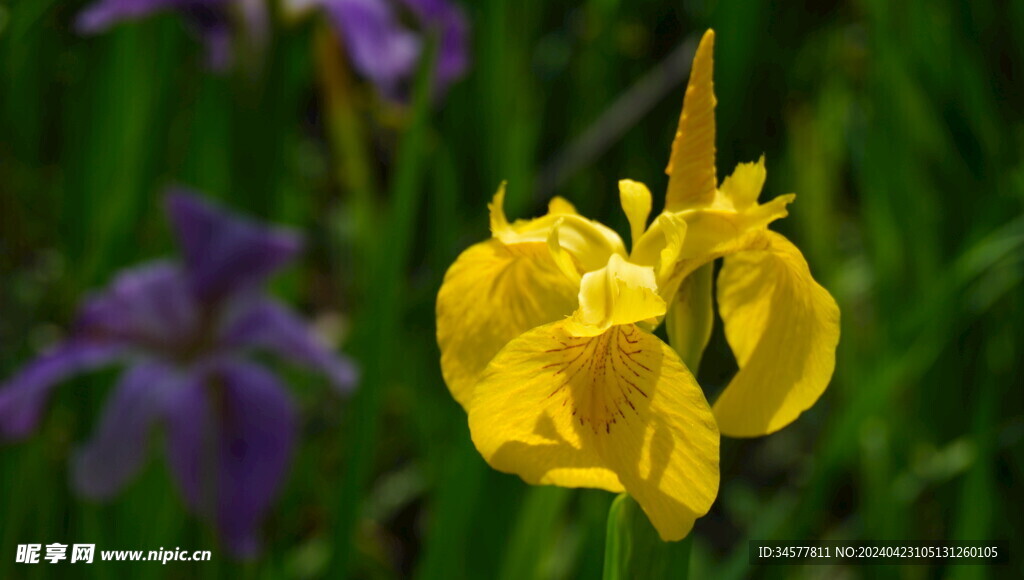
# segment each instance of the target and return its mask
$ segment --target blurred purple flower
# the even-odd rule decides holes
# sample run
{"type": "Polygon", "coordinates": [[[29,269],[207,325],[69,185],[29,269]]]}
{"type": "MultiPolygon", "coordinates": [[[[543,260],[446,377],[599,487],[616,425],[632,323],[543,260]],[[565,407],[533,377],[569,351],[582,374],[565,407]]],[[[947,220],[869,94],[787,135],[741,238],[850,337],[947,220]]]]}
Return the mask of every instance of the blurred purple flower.
{"type": "Polygon", "coordinates": [[[225,70],[232,61],[231,43],[232,5],[240,7],[243,19],[258,43],[263,43],[267,34],[267,17],[265,3],[261,0],[97,0],[78,13],[75,26],[81,34],[94,34],[103,32],[122,21],[139,19],[168,10],[177,10],[206,46],[208,63],[216,70],[225,70]]]}
{"type": "Polygon", "coordinates": [[[459,6],[448,0],[398,0],[415,18],[421,31],[417,34],[401,26],[398,11],[399,5],[393,0],[305,0],[304,4],[318,4],[324,8],[330,20],[345,44],[356,69],[375,83],[384,95],[393,98],[398,97],[413,77],[424,46],[423,35],[432,34],[437,36],[438,50],[434,83],[435,94],[442,95],[451,83],[463,75],[468,65],[468,25],[464,14],[459,6]]]}
{"type": "MultiPolygon", "coordinates": [[[[297,11],[316,6],[322,7],[345,44],[354,67],[376,85],[384,96],[394,99],[400,96],[413,77],[423,49],[423,36],[435,33],[439,42],[434,93],[442,95],[451,83],[463,75],[468,65],[468,25],[463,11],[450,0],[286,0],[292,10],[297,11]],[[416,32],[402,24],[399,13],[404,7],[418,26],[416,32]]],[[[211,65],[221,70],[231,62],[232,11],[236,9],[258,42],[268,34],[265,0],[97,0],[79,13],[76,24],[79,31],[86,34],[101,33],[120,21],[142,18],[164,10],[177,10],[194,27],[206,45],[211,65]]]]}
{"type": "Polygon", "coordinates": [[[297,314],[262,291],[264,280],[294,258],[300,249],[300,238],[291,232],[270,229],[232,215],[184,192],[168,195],[168,211],[184,255],[184,263],[154,262],[122,272],[107,289],[84,302],[71,337],[31,363],[0,388],[0,439],[25,437],[36,427],[52,389],[65,378],[104,365],[118,362],[128,366],[108,401],[92,440],[76,451],[72,461],[72,484],[81,494],[101,500],[115,495],[142,467],[148,446],[148,434],[155,422],[164,424],[167,457],[188,509],[214,522],[227,546],[235,555],[248,556],[257,551],[259,523],[285,478],[296,436],[296,413],[290,395],[275,376],[245,356],[253,350],[267,351],[324,374],[339,391],[349,393],[357,379],[353,365],[320,342],[297,314]]]}

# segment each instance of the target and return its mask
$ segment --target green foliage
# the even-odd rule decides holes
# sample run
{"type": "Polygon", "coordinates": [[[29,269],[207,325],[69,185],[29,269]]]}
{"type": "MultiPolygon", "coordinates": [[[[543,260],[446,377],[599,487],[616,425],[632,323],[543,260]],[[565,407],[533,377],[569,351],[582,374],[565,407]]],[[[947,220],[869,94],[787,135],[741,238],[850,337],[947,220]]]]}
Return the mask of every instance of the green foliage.
{"type": "MultiPolygon", "coordinates": [[[[201,49],[173,14],[122,25],[99,37],[77,37],[70,25],[81,2],[0,1],[0,377],[7,376],[69,328],[77,301],[125,266],[172,251],[159,193],[167,183],[188,184],[249,213],[304,229],[310,240],[304,261],[277,282],[277,293],[340,332],[340,346],[361,361],[365,379],[355,399],[339,402],[320,381],[296,376],[292,383],[305,417],[302,449],[266,530],[266,552],[254,563],[231,562],[205,526],[186,516],[158,453],[124,494],[103,505],[75,498],[67,485],[67,455],[90,434],[113,375],[101,373],[62,386],[37,437],[0,448],[0,578],[38,577],[81,570],[14,565],[17,543],[96,542],[99,549],[212,549],[213,563],[92,565],[84,574],[97,577],[321,577],[332,573],[361,578],[595,578],[601,573],[609,493],[528,487],[515,477],[491,471],[471,446],[464,413],[443,386],[434,336],[434,299],[446,268],[464,248],[487,235],[486,204],[501,180],[509,180],[509,218],[537,215],[555,192],[625,234],[615,186],[620,177],[642,180],[658,195],[687,76],[670,54],[709,26],[716,29],[719,173],[767,154],[767,197],[793,191],[799,195],[781,229],[804,250],[815,276],[840,302],[843,326],[836,375],[822,400],[790,427],[766,439],[722,441],[722,490],[710,514],[695,524],[691,577],[814,577],[822,570],[749,567],[748,540],[824,540],[1009,541],[1011,562],[1003,567],[849,568],[846,576],[981,578],[1024,575],[1024,495],[1024,399],[1021,395],[1024,253],[1024,10],[1020,2],[858,0],[790,5],[759,0],[516,2],[505,0],[463,2],[473,27],[472,69],[444,98],[431,104],[424,81],[407,107],[387,106],[354,77],[338,96],[325,88],[320,22],[278,26],[261,66],[222,76],[205,69],[201,49]]],[[[712,401],[735,369],[717,319],[698,376],[712,401]]]]}

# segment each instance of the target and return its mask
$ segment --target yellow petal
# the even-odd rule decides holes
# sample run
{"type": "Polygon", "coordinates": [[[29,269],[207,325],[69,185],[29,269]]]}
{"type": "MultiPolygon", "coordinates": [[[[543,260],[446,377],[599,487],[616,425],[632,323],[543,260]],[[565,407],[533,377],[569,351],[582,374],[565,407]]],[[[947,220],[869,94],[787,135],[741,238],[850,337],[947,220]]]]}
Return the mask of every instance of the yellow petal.
{"type": "Polygon", "coordinates": [[[473,443],[491,466],[500,471],[517,474],[528,483],[604,489],[620,493],[623,488],[616,475],[605,467],[592,442],[592,430],[578,422],[591,420],[590,409],[577,409],[576,403],[566,398],[566,394],[578,394],[583,399],[584,380],[591,381],[592,357],[598,345],[596,339],[574,338],[563,328],[564,322],[556,322],[532,330],[513,340],[492,360],[476,386],[473,398],[467,408],[473,443]]]}
{"type": "Polygon", "coordinates": [[[681,258],[688,227],[683,213],[662,213],[655,220],[650,227],[635,245],[630,256],[630,261],[636,264],[654,267],[659,295],[667,302],[671,301],[682,278],[675,275],[677,264],[681,258]]]}
{"type": "Polygon", "coordinates": [[[718,491],[718,433],[709,407],[693,378],[669,346],[633,325],[614,326],[598,336],[573,337],[564,321],[536,328],[509,343],[493,360],[482,377],[469,408],[469,423],[474,443],[490,465],[499,470],[517,474],[529,483],[626,491],[636,498],[664,540],[680,540],[691,529],[694,519],[707,512],[718,491]]]}
{"type": "Polygon", "coordinates": [[[742,163],[738,165],[732,174],[721,185],[718,198],[728,202],[728,207],[737,211],[742,212],[755,205],[762,189],[766,178],[765,159],[763,154],[756,163],[742,163]]]}
{"type": "Polygon", "coordinates": [[[629,222],[631,231],[631,240],[634,247],[641,238],[646,229],[646,225],[652,206],[652,196],[648,188],[642,183],[630,180],[620,180],[619,184],[621,204],[629,222]]]}
{"type": "Polygon", "coordinates": [[[573,204],[559,196],[556,196],[551,199],[548,206],[549,214],[578,214],[578,212],[573,204]]]}
{"type": "Polygon", "coordinates": [[[445,380],[454,398],[465,407],[472,396],[472,391],[480,374],[494,355],[509,341],[529,329],[564,318],[577,308],[578,283],[566,277],[554,260],[546,242],[524,243],[507,246],[495,238],[473,246],[462,253],[446,274],[437,299],[437,336],[441,351],[441,365],[445,380]]]}
{"type": "Polygon", "coordinates": [[[583,275],[579,292],[579,307],[570,321],[572,332],[578,336],[592,336],[602,333],[612,326],[650,320],[664,315],[667,309],[665,301],[659,296],[653,268],[630,263],[617,254],[612,254],[605,268],[583,275]]]}
{"type": "Polygon", "coordinates": [[[670,176],[666,199],[665,211],[678,211],[682,209],[707,205],[713,201],[717,185],[715,162],[715,125],[714,110],[716,103],[713,87],[713,57],[714,31],[708,30],[704,35],[696,51],[686,92],[683,107],[666,172],[670,176]]]}
{"type": "Polygon", "coordinates": [[[617,336],[609,340],[609,359],[620,361],[619,365],[606,372],[608,382],[627,383],[623,387],[636,386],[644,395],[631,398],[635,409],[624,410],[617,423],[603,433],[599,428],[594,435],[599,454],[616,474],[628,493],[634,496],[664,541],[680,540],[688,534],[697,518],[707,513],[717,494],[719,482],[719,432],[709,406],[696,380],[671,348],[656,337],[631,326],[618,326],[608,332],[617,336]]]}
{"type": "Polygon", "coordinates": [[[716,259],[732,253],[760,248],[767,245],[766,231],[770,223],[787,215],[786,206],[796,198],[794,194],[780,195],[762,205],[755,202],[764,180],[763,157],[758,163],[740,164],[732,176],[726,179],[722,190],[717,191],[715,201],[708,207],[663,213],[652,224],[631,255],[631,261],[642,264],[649,264],[656,255],[660,256],[657,276],[660,294],[667,302],[671,302],[676,291],[683,280],[698,268],[716,259]],[[685,222],[684,234],[671,234],[671,229],[678,229],[677,221],[685,222]],[[683,244],[676,250],[673,246],[681,238],[683,244]]]}
{"type": "Polygon", "coordinates": [[[558,267],[574,285],[579,285],[581,281],[581,276],[575,261],[570,253],[561,245],[559,235],[559,229],[565,220],[558,220],[555,224],[550,233],[547,240],[547,244],[552,257],[558,267]]]}
{"type": "Polygon", "coordinates": [[[839,310],[831,295],[812,278],[807,263],[797,248],[784,237],[774,232],[765,232],[767,244],[758,250],[738,253],[727,257],[717,282],[719,309],[725,325],[725,332],[739,365],[739,371],[713,406],[722,434],[740,437],[765,435],[785,427],[818,399],[828,385],[834,369],[835,353],[839,338],[839,310]]]}
{"type": "Polygon", "coordinates": [[[677,214],[687,222],[687,237],[679,258],[686,260],[712,254],[733,251],[728,248],[746,234],[753,231],[764,231],[770,223],[787,215],[786,206],[796,198],[794,194],[779,195],[763,205],[756,202],[764,183],[766,174],[763,155],[757,163],[739,163],[731,176],[725,179],[720,190],[716,191],[714,203],[706,208],[683,211],[677,214]]]}
{"type": "Polygon", "coordinates": [[[527,220],[519,220],[510,224],[505,216],[503,208],[505,188],[503,183],[489,205],[492,235],[507,245],[538,242],[546,244],[556,223],[560,223],[559,242],[561,246],[571,253],[577,264],[584,272],[599,269],[606,264],[609,256],[614,253],[626,255],[625,247],[621,239],[615,231],[595,221],[589,220],[577,214],[571,204],[559,198],[555,198],[549,206],[549,213],[543,217],[527,220]]]}

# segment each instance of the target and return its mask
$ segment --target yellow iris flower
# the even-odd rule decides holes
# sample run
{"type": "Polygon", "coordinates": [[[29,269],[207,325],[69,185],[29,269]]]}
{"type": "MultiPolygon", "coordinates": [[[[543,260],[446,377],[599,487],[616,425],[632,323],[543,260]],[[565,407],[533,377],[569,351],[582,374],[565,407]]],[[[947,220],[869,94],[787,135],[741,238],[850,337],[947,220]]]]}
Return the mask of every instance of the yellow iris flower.
{"type": "Polygon", "coordinates": [[[800,251],[782,236],[767,229],[769,223],[784,216],[795,195],[781,195],[762,205],[756,202],[765,179],[764,161],[740,165],[719,186],[715,168],[715,131],[712,68],[713,32],[708,30],[698,47],[668,168],[669,182],[664,211],[647,226],[653,198],[643,183],[620,181],[620,199],[631,228],[631,252],[612,229],[580,216],[569,202],[555,197],[546,216],[509,223],[503,211],[504,187],[489,206],[492,238],[466,249],[449,269],[437,299],[437,331],[444,377],[453,396],[467,411],[474,445],[493,468],[521,476],[527,483],[626,491],[635,498],[664,540],[681,540],[714,502],[719,484],[719,434],[757,437],[785,427],[819,398],[832,376],[839,333],[839,311],[832,297],[812,277],[800,251]],[[703,349],[711,323],[691,320],[682,304],[700,290],[691,273],[721,257],[725,260],[717,281],[717,304],[740,369],[712,407],[677,352],[651,333],[667,314],[671,340],[697,340],[703,349]]]}

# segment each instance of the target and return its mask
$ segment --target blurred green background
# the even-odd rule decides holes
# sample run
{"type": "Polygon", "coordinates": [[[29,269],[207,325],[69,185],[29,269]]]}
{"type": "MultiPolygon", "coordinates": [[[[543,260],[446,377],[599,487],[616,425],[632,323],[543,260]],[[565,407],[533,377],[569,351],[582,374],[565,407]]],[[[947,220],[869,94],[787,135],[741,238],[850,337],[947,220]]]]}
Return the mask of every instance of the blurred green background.
{"type": "MultiPolygon", "coordinates": [[[[719,177],[765,153],[769,172],[764,197],[796,191],[789,218],[772,226],[794,240],[843,311],[836,376],[820,402],[791,426],[765,439],[722,441],[722,490],[711,513],[696,524],[691,577],[994,578],[1024,576],[1022,348],[1024,344],[1024,2],[919,1],[775,2],[758,0],[521,2],[493,0],[464,3],[472,28],[471,70],[442,101],[387,106],[348,68],[320,18],[278,24],[265,56],[252,68],[219,75],[204,67],[202,50],[174,14],[151,18],[84,39],[70,29],[82,2],[4,0],[0,5],[0,373],[4,378],[67,331],[79,299],[125,266],[174,252],[159,193],[170,183],[192,186],[246,213],[300,228],[310,239],[303,261],[275,281],[274,290],[312,318],[364,367],[359,394],[340,402],[318,378],[286,374],[304,412],[303,442],[282,496],[265,525],[266,549],[256,562],[232,563],[207,527],[184,514],[159,452],[125,493],[106,505],[78,500],[68,489],[67,454],[90,433],[115,372],[99,373],[61,387],[38,437],[0,448],[0,576],[190,577],[525,578],[599,578],[610,493],[531,487],[488,468],[472,447],[464,413],[443,386],[434,334],[434,299],[445,270],[462,249],[488,235],[486,203],[501,180],[509,180],[509,217],[537,216],[553,193],[567,197],[585,214],[628,232],[615,189],[619,178],[643,180],[663,200],[666,164],[695,41],[706,28],[715,27],[719,177]],[[1009,563],[998,567],[953,566],[754,568],[747,563],[748,540],[1000,540],[1010,547],[1009,563]],[[16,566],[17,543],[95,542],[98,549],[212,549],[213,563],[16,566]]],[[[699,380],[712,400],[736,369],[718,323],[699,380]]]]}

